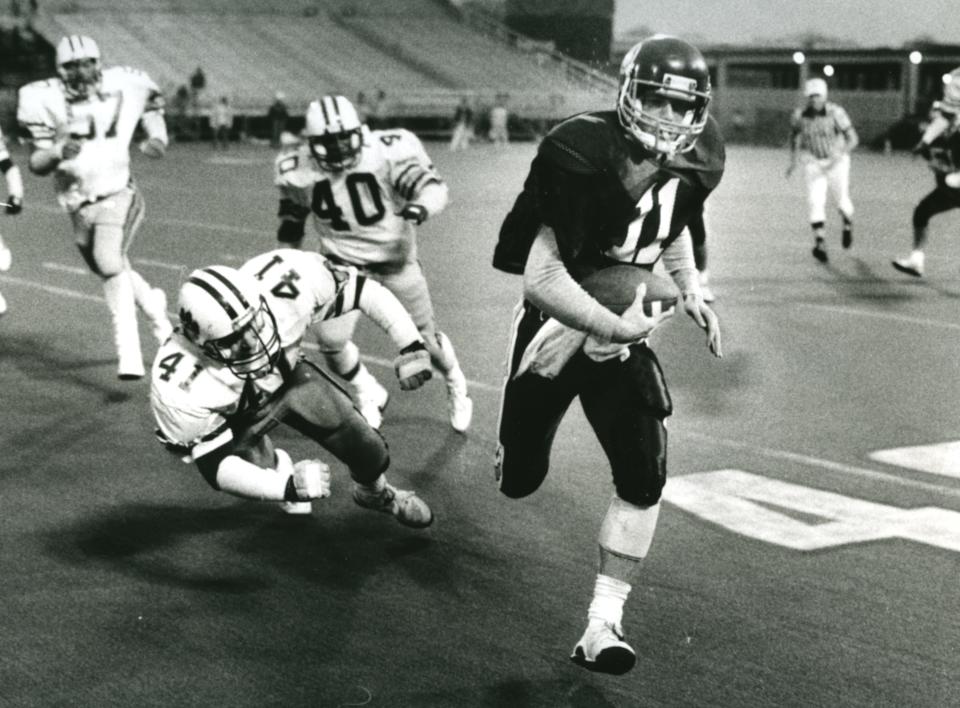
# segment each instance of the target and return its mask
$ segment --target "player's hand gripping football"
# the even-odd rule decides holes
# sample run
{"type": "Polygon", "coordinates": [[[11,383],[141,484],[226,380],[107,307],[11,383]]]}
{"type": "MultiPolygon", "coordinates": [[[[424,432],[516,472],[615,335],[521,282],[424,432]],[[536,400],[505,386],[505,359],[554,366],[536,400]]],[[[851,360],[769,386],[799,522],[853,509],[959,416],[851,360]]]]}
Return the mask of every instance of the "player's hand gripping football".
{"type": "Polygon", "coordinates": [[[405,391],[416,390],[432,377],[432,370],[430,356],[421,340],[402,349],[399,356],[394,361],[395,370],[401,389],[405,391]]]}
{"type": "Polygon", "coordinates": [[[646,283],[641,283],[637,288],[633,303],[622,313],[617,327],[614,331],[611,340],[620,343],[631,343],[639,341],[649,336],[653,331],[657,327],[672,316],[675,308],[671,307],[656,315],[648,316],[644,310],[644,300],[647,288],[646,283]]]}
{"type": "Polygon", "coordinates": [[[67,161],[76,158],[82,150],[82,142],[74,139],[68,139],[59,146],[59,153],[61,161],[67,161]]]}
{"type": "Polygon", "coordinates": [[[721,337],[719,319],[713,311],[704,301],[700,295],[688,294],[683,298],[683,306],[685,311],[707,334],[707,345],[711,352],[718,358],[722,358],[721,337]]]}

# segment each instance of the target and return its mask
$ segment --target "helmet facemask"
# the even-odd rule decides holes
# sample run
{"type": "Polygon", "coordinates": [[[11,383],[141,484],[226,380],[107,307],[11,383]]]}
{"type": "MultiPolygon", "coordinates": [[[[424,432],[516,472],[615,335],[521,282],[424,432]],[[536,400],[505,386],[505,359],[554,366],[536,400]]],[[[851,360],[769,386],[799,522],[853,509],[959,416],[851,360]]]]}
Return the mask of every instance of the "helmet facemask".
{"type": "Polygon", "coordinates": [[[102,72],[100,52],[96,42],[86,36],[72,35],[61,39],[56,50],[56,58],[58,73],[65,86],[68,98],[75,100],[84,99],[98,91],[102,77],[102,72]]]}
{"type": "Polygon", "coordinates": [[[641,80],[628,75],[622,80],[618,102],[618,114],[621,124],[630,136],[647,149],[668,157],[691,150],[706,124],[709,92],[697,90],[697,83],[695,79],[667,73],[663,77],[663,83],[641,80]],[[664,115],[666,103],[672,109],[664,115]]]}
{"type": "Polygon", "coordinates": [[[327,95],[310,103],[308,107],[303,134],[309,145],[311,153],[322,169],[333,172],[339,172],[354,167],[360,160],[364,142],[363,125],[355,108],[349,100],[339,95],[327,95]]]}
{"type": "Polygon", "coordinates": [[[236,330],[230,335],[203,343],[201,347],[205,354],[212,359],[227,366],[239,378],[249,380],[262,378],[274,370],[281,352],[280,341],[275,317],[262,297],[259,307],[251,311],[242,319],[236,323],[236,330]]]}

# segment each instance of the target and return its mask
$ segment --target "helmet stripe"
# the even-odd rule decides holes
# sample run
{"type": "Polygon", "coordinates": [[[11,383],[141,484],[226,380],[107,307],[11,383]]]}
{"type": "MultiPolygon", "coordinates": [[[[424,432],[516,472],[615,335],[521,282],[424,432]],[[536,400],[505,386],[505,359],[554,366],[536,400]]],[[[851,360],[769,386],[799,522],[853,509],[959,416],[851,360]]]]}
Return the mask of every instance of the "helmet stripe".
{"type": "Polygon", "coordinates": [[[226,287],[237,299],[243,309],[250,309],[251,305],[244,296],[242,292],[238,289],[234,283],[213,268],[205,268],[202,272],[210,275],[216,279],[226,287]]]}
{"type": "Polygon", "coordinates": [[[227,301],[219,291],[209,283],[197,277],[190,277],[187,282],[199,287],[209,294],[224,310],[232,321],[238,319],[238,314],[231,304],[227,301]]]}

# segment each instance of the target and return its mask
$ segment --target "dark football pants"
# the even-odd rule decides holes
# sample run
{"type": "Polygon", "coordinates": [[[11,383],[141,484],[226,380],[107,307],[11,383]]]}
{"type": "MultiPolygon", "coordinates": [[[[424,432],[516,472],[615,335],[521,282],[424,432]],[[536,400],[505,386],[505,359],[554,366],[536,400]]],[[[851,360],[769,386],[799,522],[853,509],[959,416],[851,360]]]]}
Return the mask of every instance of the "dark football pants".
{"type": "Polygon", "coordinates": [[[348,394],[327,374],[314,364],[302,358],[286,377],[286,382],[271,399],[238,431],[234,427],[239,448],[252,444],[281,422],[289,426],[318,443],[348,466],[352,478],[361,483],[370,483],[389,467],[389,452],[385,441],[378,431],[370,427],[354,405],[348,394]]]}
{"type": "Polygon", "coordinates": [[[658,502],[666,477],[666,454],[667,436],[663,421],[672,411],[672,405],[663,375],[655,354],[646,345],[633,345],[628,360],[593,361],[579,350],[555,379],[549,379],[528,372],[518,377],[514,376],[527,345],[547,319],[533,306],[525,303],[525,311],[514,332],[514,344],[510,353],[510,373],[501,401],[497,471],[501,492],[512,498],[524,497],[538,489],[548,472],[551,447],[559,424],[573,399],[579,395],[584,412],[610,463],[617,496],[630,503],[645,507],[658,502]]]}
{"type": "Polygon", "coordinates": [[[954,189],[946,186],[943,175],[939,174],[936,177],[937,184],[936,188],[925,196],[918,204],[914,211],[912,220],[914,228],[923,228],[927,227],[932,217],[943,212],[960,207],[960,189],[954,189]]]}

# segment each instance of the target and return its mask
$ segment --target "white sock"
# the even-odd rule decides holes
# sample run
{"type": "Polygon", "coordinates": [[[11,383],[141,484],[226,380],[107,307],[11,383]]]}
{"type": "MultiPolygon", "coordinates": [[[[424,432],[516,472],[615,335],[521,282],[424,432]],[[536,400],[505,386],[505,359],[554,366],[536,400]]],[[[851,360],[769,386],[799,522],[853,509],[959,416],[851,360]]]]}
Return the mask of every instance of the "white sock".
{"type": "Polygon", "coordinates": [[[116,347],[121,356],[126,352],[132,357],[140,357],[140,345],[133,288],[129,275],[129,271],[125,270],[103,281],[103,287],[105,298],[113,320],[116,347]]]}
{"type": "Polygon", "coordinates": [[[630,584],[612,577],[598,573],[595,583],[594,595],[588,611],[588,618],[591,623],[610,623],[619,627],[622,620],[623,607],[631,588],[630,584]]]}

